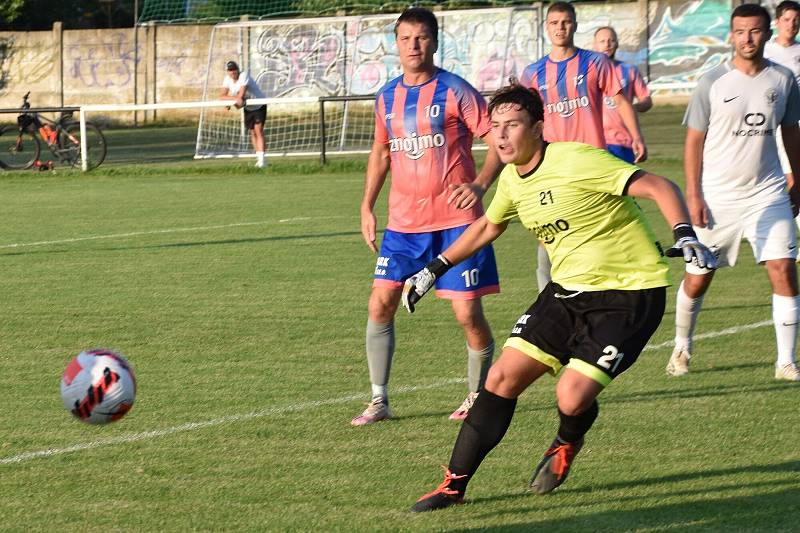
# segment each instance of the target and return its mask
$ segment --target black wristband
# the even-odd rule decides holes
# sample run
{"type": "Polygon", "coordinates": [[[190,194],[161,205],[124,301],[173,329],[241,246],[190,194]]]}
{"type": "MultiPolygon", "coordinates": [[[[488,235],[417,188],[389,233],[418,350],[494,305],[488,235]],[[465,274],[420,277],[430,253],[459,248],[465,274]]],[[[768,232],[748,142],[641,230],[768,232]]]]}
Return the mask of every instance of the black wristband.
{"type": "Polygon", "coordinates": [[[440,254],[425,267],[437,278],[439,278],[447,272],[452,266],[452,265],[444,256],[440,254]]]}
{"type": "Polygon", "coordinates": [[[674,239],[678,241],[683,238],[692,238],[697,239],[696,234],[691,224],[685,223],[678,223],[673,227],[673,231],[674,239]]]}

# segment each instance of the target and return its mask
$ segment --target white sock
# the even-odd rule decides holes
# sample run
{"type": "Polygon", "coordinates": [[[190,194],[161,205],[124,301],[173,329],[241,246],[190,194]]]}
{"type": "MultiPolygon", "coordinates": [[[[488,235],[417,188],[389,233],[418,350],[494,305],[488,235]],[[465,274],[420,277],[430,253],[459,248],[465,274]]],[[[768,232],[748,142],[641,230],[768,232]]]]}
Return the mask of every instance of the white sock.
{"type": "Polygon", "coordinates": [[[776,335],[778,356],[777,357],[777,366],[782,367],[788,364],[796,362],[795,353],[797,341],[798,321],[798,297],[794,296],[781,296],[773,293],[772,298],[773,319],[776,335]]]}
{"type": "Polygon", "coordinates": [[[385,399],[388,398],[388,394],[387,385],[380,385],[372,384],[372,398],[381,397],[385,399]]]}
{"type": "Polygon", "coordinates": [[[264,152],[262,151],[257,151],[256,153],[257,161],[259,165],[263,165],[264,163],[264,152]]]}
{"type": "Polygon", "coordinates": [[[551,280],[551,262],[545,248],[539,243],[537,254],[537,267],[536,274],[539,293],[543,291],[545,287],[551,280]]]}
{"type": "Polygon", "coordinates": [[[684,284],[682,281],[677,291],[675,320],[676,328],[675,344],[676,348],[685,348],[690,354],[693,346],[693,336],[698,316],[702,306],[704,295],[696,298],[691,298],[684,292],[684,284]]]}

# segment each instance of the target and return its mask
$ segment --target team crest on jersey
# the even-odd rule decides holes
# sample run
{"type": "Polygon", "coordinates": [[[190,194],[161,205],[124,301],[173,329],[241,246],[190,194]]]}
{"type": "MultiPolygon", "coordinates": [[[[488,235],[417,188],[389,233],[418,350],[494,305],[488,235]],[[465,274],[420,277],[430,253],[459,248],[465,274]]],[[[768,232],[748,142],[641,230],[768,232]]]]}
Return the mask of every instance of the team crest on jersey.
{"type": "Polygon", "coordinates": [[[767,104],[772,105],[778,100],[778,92],[773,88],[768,88],[764,95],[767,104]]]}
{"type": "Polygon", "coordinates": [[[409,137],[399,137],[391,138],[389,142],[391,152],[404,152],[407,157],[413,160],[418,160],[425,154],[425,150],[429,148],[438,148],[444,146],[445,142],[445,136],[441,133],[429,134],[418,136],[415,131],[409,137]]]}

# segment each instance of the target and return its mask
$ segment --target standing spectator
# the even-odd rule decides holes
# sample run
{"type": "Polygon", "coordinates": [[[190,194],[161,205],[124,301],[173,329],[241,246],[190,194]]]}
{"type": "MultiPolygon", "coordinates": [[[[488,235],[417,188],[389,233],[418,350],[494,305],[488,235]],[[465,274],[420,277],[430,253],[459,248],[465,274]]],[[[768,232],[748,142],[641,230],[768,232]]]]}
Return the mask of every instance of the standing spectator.
{"type": "Polygon", "coordinates": [[[266,104],[245,106],[245,100],[255,98],[265,98],[264,94],[255,82],[249,76],[247,72],[241,72],[236,62],[228,61],[226,65],[226,74],[220,94],[220,99],[234,100],[237,108],[244,108],[244,119],[245,127],[250,130],[252,143],[256,153],[257,162],[255,166],[259,168],[265,167],[266,163],[264,155],[265,145],[263,130],[266,117],[266,104]]]}

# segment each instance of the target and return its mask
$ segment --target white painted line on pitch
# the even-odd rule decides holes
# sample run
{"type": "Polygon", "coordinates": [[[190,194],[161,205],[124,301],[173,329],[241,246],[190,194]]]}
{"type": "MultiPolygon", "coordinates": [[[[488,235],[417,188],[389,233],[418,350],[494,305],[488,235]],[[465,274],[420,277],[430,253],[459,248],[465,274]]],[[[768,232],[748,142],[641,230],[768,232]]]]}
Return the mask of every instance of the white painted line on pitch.
{"type": "MultiPolygon", "coordinates": [[[[297,411],[304,411],[323,406],[339,404],[366,398],[364,394],[355,394],[332,399],[306,402],[298,404],[261,410],[239,415],[231,415],[205,421],[188,423],[163,429],[136,433],[92,441],[62,448],[55,448],[18,454],[0,459],[0,465],[5,464],[21,463],[26,461],[106,446],[148,440],[173,434],[247,420],[297,411]]],[[[695,336],[695,340],[726,336],[774,324],[769,320],[701,334],[695,336]]],[[[398,387],[395,392],[400,394],[432,389],[448,385],[465,382],[464,378],[452,378],[424,385],[398,387]]],[[[669,341],[646,346],[645,351],[673,346],[675,341],[669,341]]]]}
{"type": "MultiPolygon", "coordinates": [[[[45,450],[24,453],[0,459],[0,464],[20,463],[34,459],[92,449],[104,446],[142,441],[178,433],[273,415],[277,415],[297,411],[305,411],[319,407],[367,399],[367,395],[363,393],[331,399],[311,401],[298,404],[261,410],[239,415],[231,415],[205,421],[188,423],[163,429],[130,434],[82,443],[63,448],[53,448],[45,450]]],[[[432,389],[453,384],[465,382],[465,378],[451,378],[424,385],[398,387],[394,393],[400,394],[432,389]]]]}
{"type": "MultiPolygon", "coordinates": [[[[266,225],[278,223],[283,223],[305,221],[312,220],[312,217],[295,217],[273,221],[263,221],[234,223],[219,225],[179,228],[170,228],[159,230],[153,230],[123,233],[89,236],[46,241],[42,241],[26,243],[17,243],[0,245],[0,249],[40,246],[71,243],[84,241],[154,235],[163,234],[193,232],[240,227],[266,225]]],[[[324,217],[314,217],[314,219],[349,218],[345,216],[326,216],[324,217]]]]}
{"type": "MultiPolygon", "coordinates": [[[[765,321],[728,328],[722,330],[695,335],[693,340],[698,340],[718,337],[736,334],[741,332],[768,326],[773,324],[772,320],[765,321]]],[[[672,340],[653,345],[647,345],[643,350],[651,350],[674,346],[674,340],[672,340]]]]}

